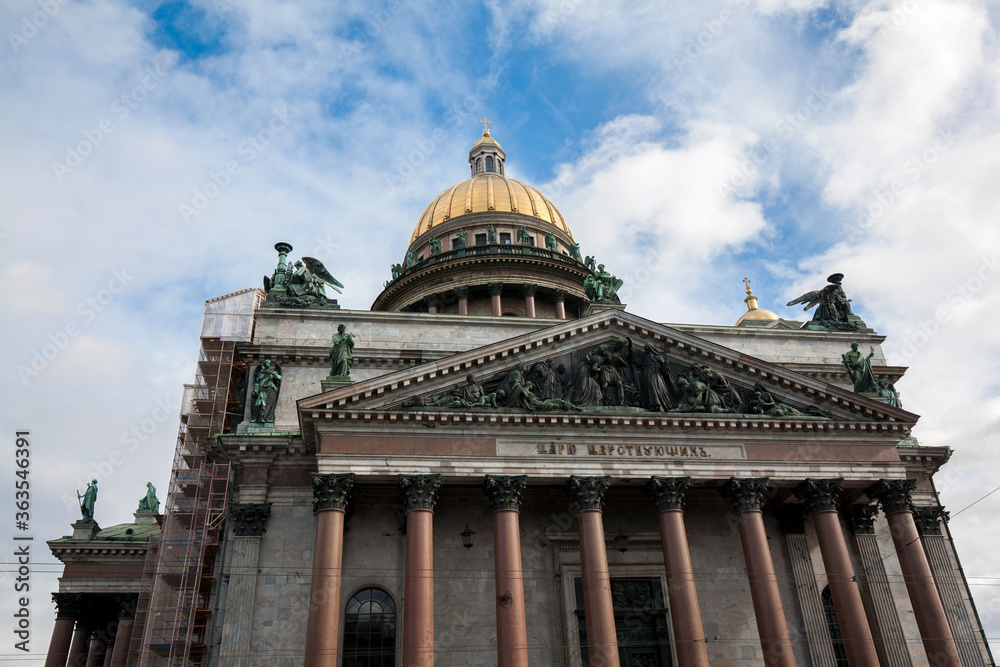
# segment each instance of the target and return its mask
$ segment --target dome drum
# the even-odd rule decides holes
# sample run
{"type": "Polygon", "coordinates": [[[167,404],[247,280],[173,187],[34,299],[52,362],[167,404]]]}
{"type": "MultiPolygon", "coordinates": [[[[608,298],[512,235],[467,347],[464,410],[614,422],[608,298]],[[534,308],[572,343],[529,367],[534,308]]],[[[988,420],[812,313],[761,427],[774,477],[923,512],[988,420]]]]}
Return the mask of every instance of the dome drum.
{"type": "MultiPolygon", "coordinates": [[[[493,283],[502,283],[506,289],[519,290],[524,284],[537,286],[536,302],[554,301],[554,293],[559,290],[565,294],[567,312],[574,312],[570,303],[586,300],[582,284],[589,271],[580,263],[564,255],[555,255],[546,249],[508,245],[474,247],[442,254],[413,267],[410,271],[390,283],[373,304],[373,310],[402,311],[428,311],[427,299],[450,293],[461,287],[473,288],[469,298],[470,314],[476,314],[474,303],[481,299],[489,303],[489,295],[475,293],[475,288],[493,283]]],[[[517,296],[513,291],[508,295],[505,290],[505,298],[517,296]]]]}
{"type": "MultiPolygon", "coordinates": [[[[453,258],[456,251],[479,253],[484,248],[495,248],[490,253],[499,254],[522,254],[521,250],[528,254],[563,257],[567,261],[579,263],[572,255],[575,244],[571,236],[559,229],[526,216],[508,213],[472,213],[450,222],[436,226],[412,240],[407,251],[412,253],[413,267],[423,262],[447,255],[453,258]],[[460,229],[467,235],[467,245],[461,246],[458,236],[460,229]],[[547,239],[550,235],[555,237],[555,252],[547,247],[547,239]],[[519,239],[518,230],[523,227],[527,233],[527,244],[519,239]],[[490,225],[495,230],[496,242],[490,243],[490,225]],[[439,243],[436,249],[431,246],[434,239],[439,243]]],[[[413,269],[405,267],[405,261],[403,267],[404,272],[413,269]]]]}

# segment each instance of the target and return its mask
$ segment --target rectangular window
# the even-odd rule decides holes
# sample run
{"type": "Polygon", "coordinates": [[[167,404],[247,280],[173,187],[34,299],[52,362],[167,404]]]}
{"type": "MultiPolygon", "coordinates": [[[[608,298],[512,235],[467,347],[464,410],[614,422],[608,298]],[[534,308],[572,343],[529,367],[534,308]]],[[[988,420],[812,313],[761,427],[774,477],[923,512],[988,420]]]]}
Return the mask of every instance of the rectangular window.
{"type": "Polygon", "coordinates": [[[477,233],[475,236],[475,241],[476,245],[487,245],[487,234],[484,233],[482,234],[477,233]]]}
{"type": "MultiPolygon", "coordinates": [[[[611,590],[618,646],[619,661],[622,666],[671,667],[672,663],[666,606],[660,578],[646,579],[611,579],[611,590]]],[[[584,608],[582,579],[575,578],[575,586],[582,664],[586,667],[590,667],[584,608]]]]}
{"type": "Polygon", "coordinates": [[[499,236],[501,244],[511,244],[511,233],[500,233],[499,236]]]}

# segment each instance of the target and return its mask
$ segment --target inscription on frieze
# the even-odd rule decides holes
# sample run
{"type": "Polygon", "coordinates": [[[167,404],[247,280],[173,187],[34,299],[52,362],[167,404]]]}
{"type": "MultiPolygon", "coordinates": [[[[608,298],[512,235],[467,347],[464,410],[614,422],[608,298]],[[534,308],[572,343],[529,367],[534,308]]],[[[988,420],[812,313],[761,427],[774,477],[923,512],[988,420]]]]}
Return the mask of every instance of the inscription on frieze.
{"type": "Polygon", "coordinates": [[[631,444],[587,444],[553,441],[543,442],[513,441],[497,440],[497,455],[504,456],[555,457],[562,458],[575,457],[580,458],[669,460],[674,459],[746,459],[744,447],[738,445],[695,445],[631,444]]]}

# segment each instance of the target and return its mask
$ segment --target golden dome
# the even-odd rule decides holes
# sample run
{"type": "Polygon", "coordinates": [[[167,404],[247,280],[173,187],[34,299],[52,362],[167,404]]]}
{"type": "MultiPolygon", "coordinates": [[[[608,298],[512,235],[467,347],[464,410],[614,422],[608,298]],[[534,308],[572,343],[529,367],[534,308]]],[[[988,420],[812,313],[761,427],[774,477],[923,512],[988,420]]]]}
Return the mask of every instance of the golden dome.
{"type": "MultiPolygon", "coordinates": [[[[419,236],[433,228],[463,215],[486,212],[511,212],[533,217],[553,225],[572,238],[572,234],[559,211],[552,203],[534,188],[516,180],[507,178],[496,173],[483,173],[447,189],[431,202],[422,215],[410,239],[411,244],[419,236]]],[[[479,141],[494,141],[485,136],[479,141]]]]}
{"type": "Polygon", "coordinates": [[[749,279],[745,278],[746,290],[747,295],[744,300],[747,305],[748,311],[741,316],[734,326],[739,326],[744,322],[749,320],[762,321],[775,321],[779,319],[779,316],[772,312],[767,310],[761,309],[757,306],[757,297],[751,292],[749,279]]]}

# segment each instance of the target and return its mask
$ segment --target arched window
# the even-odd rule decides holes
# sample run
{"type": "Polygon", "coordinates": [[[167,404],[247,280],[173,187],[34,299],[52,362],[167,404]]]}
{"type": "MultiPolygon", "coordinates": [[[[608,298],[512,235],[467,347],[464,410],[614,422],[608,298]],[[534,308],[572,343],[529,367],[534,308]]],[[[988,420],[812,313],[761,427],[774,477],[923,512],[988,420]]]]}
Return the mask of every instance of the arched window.
{"type": "Polygon", "coordinates": [[[479,174],[483,173],[483,165],[482,160],[481,158],[477,158],[476,163],[476,174],[479,174]]]}
{"type": "Polygon", "coordinates": [[[822,592],[821,598],[829,633],[833,646],[836,667],[848,667],[848,662],[844,643],[835,610],[831,591],[829,586],[826,586],[822,592]]]}
{"type": "Polygon", "coordinates": [[[486,156],[486,172],[494,172],[494,158],[491,156],[486,156]]]}
{"type": "Polygon", "coordinates": [[[375,588],[369,588],[360,591],[348,601],[345,610],[343,653],[343,667],[393,667],[395,663],[396,608],[391,596],[383,590],[375,588]]]}

